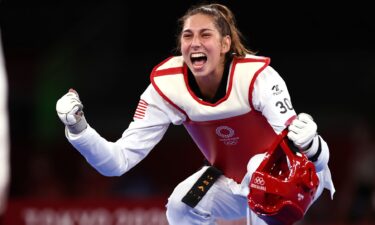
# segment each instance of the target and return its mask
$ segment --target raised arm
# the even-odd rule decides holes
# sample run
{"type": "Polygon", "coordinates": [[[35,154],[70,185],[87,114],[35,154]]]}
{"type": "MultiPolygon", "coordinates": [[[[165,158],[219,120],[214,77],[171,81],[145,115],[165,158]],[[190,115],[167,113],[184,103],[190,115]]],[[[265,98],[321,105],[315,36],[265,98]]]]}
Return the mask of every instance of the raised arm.
{"type": "MultiPolygon", "coordinates": [[[[148,155],[148,154],[161,139],[165,133],[171,121],[172,113],[162,98],[149,88],[141,96],[140,104],[144,104],[143,113],[142,117],[134,117],[134,119],[123,133],[121,138],[114,142],[107,140],[100,135],[87,123],[83,113],[83,105],[80,100],[77,92],[70,91],[57,101],[56,109],[59,117],[66,127],[66,136],[68,140],[85,158],[97,171],[106,176],[119,176],[128,171],[148,155]]],[[[140,111],[139,106],[136,111],[140,111]]]]}

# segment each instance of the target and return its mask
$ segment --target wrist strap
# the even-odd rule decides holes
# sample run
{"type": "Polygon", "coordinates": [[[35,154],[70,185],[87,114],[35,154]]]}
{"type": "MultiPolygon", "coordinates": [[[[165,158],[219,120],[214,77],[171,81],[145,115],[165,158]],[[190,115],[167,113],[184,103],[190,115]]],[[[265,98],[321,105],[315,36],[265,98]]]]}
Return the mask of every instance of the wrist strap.
{"type": "Polygon", "coordinates": [[[308,158],[310,161],[315,162],[317,161],[320,155],[322,150],[321,145],[321,141],[319,137],[318,138],[319,142],[318,143],[318,148],[316,153],[312,156],[308,158]]]}

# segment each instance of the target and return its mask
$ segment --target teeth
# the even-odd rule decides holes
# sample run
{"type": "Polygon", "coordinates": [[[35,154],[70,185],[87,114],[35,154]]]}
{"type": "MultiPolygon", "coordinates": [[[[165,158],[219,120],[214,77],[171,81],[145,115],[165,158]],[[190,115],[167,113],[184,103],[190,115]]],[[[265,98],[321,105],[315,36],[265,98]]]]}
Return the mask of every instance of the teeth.
{"type": "Polygon", "coordinates": [[[192,55],[191,53],[191,58],[205,57],[206,55],[203,53],[193,53],[192,55]]]}

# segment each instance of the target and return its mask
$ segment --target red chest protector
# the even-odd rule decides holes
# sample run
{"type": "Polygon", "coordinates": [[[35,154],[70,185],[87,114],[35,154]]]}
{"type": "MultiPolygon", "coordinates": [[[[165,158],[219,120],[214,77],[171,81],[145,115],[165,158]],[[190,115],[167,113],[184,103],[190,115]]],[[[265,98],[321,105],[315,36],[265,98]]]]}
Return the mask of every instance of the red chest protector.
{"type": "Polygon", "coordinates": [[[231,178],[240,183],[247,171],[247,164],[251,157],[256,154],[266,152],[273,144],[277,139],[278,135],[274,131],[263,116],[259,113],[252,111],[246,114],[226,119],[212,121],[200,122],[188,121],[183,124],[208,161],[213,165],[221,170],[226,176],[231,178]]]}
{"type": "Polygon", "coordinates": [[[247,171],[247,164],[250,158],[256,154],[266,152],[273,144],[277,139],[278,135],[274,131],[265,118],[258,112],[254,110],[251,104],[253,86],[256,76],[270,63],[267,58],[248,56],[249,57],[239,59],[235,58],[232,63],[228,82],[227,93],[218,103],[212,104],[204,102],[195,96],[188,86],[187,75],[187,67],[184,63],[182,57],[172,57],[166,60],[154,68],[151,77],[151,82],[159,94],[171,105],[187,116],[183,123],[190,135],[206,158],[211,164],[221,170],[227,177],[231,178],[240,183],[247,171]]]}

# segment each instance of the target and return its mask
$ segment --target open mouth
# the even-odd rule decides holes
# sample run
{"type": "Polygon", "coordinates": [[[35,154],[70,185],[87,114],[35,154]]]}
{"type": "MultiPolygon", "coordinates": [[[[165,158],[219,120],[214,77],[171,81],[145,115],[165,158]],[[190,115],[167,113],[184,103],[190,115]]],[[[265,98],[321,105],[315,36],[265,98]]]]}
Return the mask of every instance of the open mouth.
{"type": "Polygon", "coordinates": [[[190,59],[192,63],[192,64],[196,69],[200,68],[205,64],[207,60],[207,56],[203,53],[192,53],[190,57],[190,59]]]}

